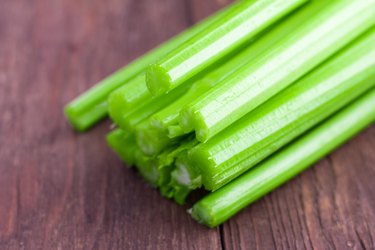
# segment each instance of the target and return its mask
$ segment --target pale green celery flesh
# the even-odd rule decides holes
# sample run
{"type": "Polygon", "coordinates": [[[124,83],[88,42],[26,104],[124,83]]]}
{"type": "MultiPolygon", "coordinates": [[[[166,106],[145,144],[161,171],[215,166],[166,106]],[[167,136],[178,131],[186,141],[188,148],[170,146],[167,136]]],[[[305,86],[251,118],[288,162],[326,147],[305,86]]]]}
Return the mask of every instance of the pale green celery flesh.
{"type": "Polygon", "coordinates": [[[108,102],[108,112],[111,119],[119,126],[124,128],[124,117],[126,117],[137,112],[138,109],[142,107],[145,102],[146,104],[150,97],[145,83],[144,75],[143,74],[136,77],[131,80],[126,84],[114,91],[109,95],[108,102]]]}
{"type": "MultiPolygon", "coordinates": [[[[174,131],[179,130],[176,125],[178,125],[179,112],[183,106],[190,102],[194,97],[202,95],[213,86],[216,82],[215,78],[211,81],[206,80],[206,76],[194,83],[190,89],[183,95],[175,101],[150,117],[150,124],[156,128],[159,128],[165,130],[169,130],[170,127],[172,132],[167,134],[172,136],[169,137],[175,137],[174,131]]],[[[181,130],[176,134],[185,134],[185,132],[181,130]]],[[[210,76],[212,72],[208,74],[210,76]]]]}
{"type": "Polygon", "coordinates": [[[168,127],[167,132],[167,136],[172,139],[177,137],[184,136],[182,135],[186,134],[179,125],[172,125],[168,127]]]}
{"type": "Polygon", "coordinates": [[[265,161],[261,163],[256,167],[218,190],[206,196],[195,204],[191,211],[194,218],[200,222],[210,227],[214,227],[223,223],[242,209],[273,190],[298,174],[318,160],[326,155],[375,121],[375,88],[373,90],[356,101],[317,127],[265,161]]]}
{"type": "Polygon", "coordinates": [[[200,144],[189,152],[189,157],[192,166],[197,167],[202,175],[205,188],[209,190],[215,190],[233,179],[265,158],[305,131],[324,119],[373,86],[375,75],[375,27],[345,49],[315,70],[271,99],[267,102],[207,142],[200,144]]]}
{"type": "Polygon", "coordinates": [[[197,140],[206,141],[263,103],[315,67],[375,24],[375,0],[362,0],[356,1],[348,0],[332,1],[313,16],[299,20],[301,25],[255,60],[250,62],[207,93],[204,98],[198,99],[187,106],[181,113],[181,126],[185,123],[194,124],[197,140]]]}
{"type": "Polygon", "coordinates": [[[190,88],[191,84],[187,82],[187,83],[175,89],[169,93],[156,97],[146,104],[142,106],[134,112],[128,115],[123,116],[122,119],[117,119],[118,123],[117,124],[118,126],[127,130],[134,131],[135,127],[141,122],[145,120],[177,99],[190,88]]]}
{"type": "Polygon", "coordinates": [[[167,193],[169,198],[173,198],[178,204],[183,204],[186,198],[191,191],[201,186],[199,176],[195,173],[193,169],[189,169],[182,165],[182,161],[179,160],[182,158],[186,158],[188,151],[198,143],[191,135],[181,142],[181,143],[173,153],[168,155],[169,159],[173,159],[173,163],[174,167],[169,174],[170,180],[168,184],[161,190],[162,194],[167,193]],[[168,192],[164,192],[167,190],[168,192]]]}
{"type": "Polygon", "coordinates": [[[134,154],[135,156],[135,165],[142,176],[148,183],[155,187],[159,188],[162,195],[168,198],[174,198],[179,204],[184,201],[185,187],[181,185],[175,184],[172,185],[171,178],[171,174],[175,168],[175,163],[176,159],[180,153],[192,148],[197,142],[193,140],[192,136],[186,137],[186,139],[178,144],[167,148],[157,155],[151,156],[144,154],[138,147],[134,154]]]}
{"type": "Polygon", "coordinates": [[[153,186],[162,189],[163,187],[168,185],[171,179],[171,173],[174,168],[174,159],[173,157],[174,149],[170,148],[161,154],[156,157],[154,156],[146,156],[140,149],[136,153],[136,166],[138,170],[145,180],[153,186]]]}
{"type": "Polygon", "coordinates": [[[120,158],[123,162],[127,164],[127,166],[131,166],[135,163],[134,153],[137,149],[137,146],[135,142],[135,136],[131,133],[129,133],[120,129],[116,129],[108,133],[106,138],[107,142],[110,147],[120,158]]]}
{"type": "Polygon", "coordinates": [[[159,61],[149,67],[146,72],[146,82],[150,92],[154,95],[159,95],[169,91],[189,79],[231,52],[278,20],[306,2],[306,0],[291,0],[287,1],[281,0],[263,0],[261,1],[243,1],[235,3],[231,11],[224,15],[221,19],[187,41],[159,61]]]}
{"type": "Polygon", "coordinates": [[[157,187],[158,183],[158,181],[160,177],[158,169],[158,164],[156,159],[145,155],[139,150],[138,149],[135,153],[135,165],[141,175],[148,183],[154,187],[157,187]]]}
{"type": "MultiPolygon", "coordinates": [[[[84,131],[90,128],[107,115],[107,98],[111,93],[135,77],[144,77],[144,71],[147,66],[164,56],[168,53],[216,22],[222,19],[222,17],[230,13],[235,6],[230,6],[206,19],[190,28],[154,49],[117,71],[89,89],[89,90],[82,94],[66,105],[64,111],[71,125],[78,131],[84,131]]],[[[145,92],[133,92],[141,96],[145,94],[145,92]]]]}
{"type": "Polygon", "coordinates": [[[175,164],[176,166],[172,173],[172,178],[174,181],[176,183],[192,190],[199,188],[202,185],[201,180],[201,175],[200,175],[192,168],[188,165],[184,164],[184,160],[180,161],[180,158],[178,157],[175,164]]]}
{"type": "Polygon", "coordinates": [[[175,145],[180,141],[180,138],[174,138],[172,139],[167,136],[164,130],[150,126],[148,120],[146,120],[138,124],[135,130],[136,140],[138,145],[144,154],[151,156],[156,155],[163,151],[165,149],[170,146],[175,145]]]}

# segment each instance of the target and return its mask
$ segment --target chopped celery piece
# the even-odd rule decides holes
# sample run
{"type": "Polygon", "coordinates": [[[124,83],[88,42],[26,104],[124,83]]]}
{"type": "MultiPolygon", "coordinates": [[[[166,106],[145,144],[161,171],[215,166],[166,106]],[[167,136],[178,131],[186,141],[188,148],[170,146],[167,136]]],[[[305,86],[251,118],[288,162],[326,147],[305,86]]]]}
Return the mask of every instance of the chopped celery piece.
{"type": "Polygon", "coordinates": [[[164,190],[161,190],[162,194],[167,190],[168,197],[173,199],[179,204],[183,204],[186,198],[191,191],[201,186],[200,177],[192,168],[187,168],[181,164],[180,158],[186,158],[188,150],[194,147],[198,142],[189,135],[177,148],[177,149],[172,152],[172,154],[168,154],[168,157],[173,160],[174,167],[169,174],[170,179],[169,183],[165,186],[164,190]]]}
{"type": "Polygon", "coordinates": [[[176,125],[173,125],[169,126],[167,130],[167,134],[168,138],[172,139],[178,137],[179,137],[185,134],[185,133],[180,126],[176,125]]]}
{"type": "Polygon", "coordinates": [[[159,154],[161,152],[166,148],[174,144],[175,145],[180,141],[179,137],[171,139],[162,131],[149,125],[148,119],[137,126],[135,132],[136,141],[143,153],[150,156],[159,154]]]}
{"type": "Polygon", "coordinates": [[[262,197],[298,174],[315,162],[326,155],[375,121],[375,88],[373,90],[345,108],[338,113],[291,144],[243,175],[216,191],[209,194],[195,204],[190,211],[193,217],[198,221],[210,227],[214,227],[224,222],[248,205],[262,197]]]}
{"type": "Polygon", "coordinates": [[[202,175],[202,180],[206,189],[215,190],[232,180],[296,137],[327,117],[369,89],[374,86],[375,70],[375,28],[373,28],[345,49],[315,70],[240,120],[205,143],[201,143],[190,151],[189,156],[192,166],[196,167],[202,175]]]}
{"type": "Polygon", "coordinates": [[[115,122],[118,126],[126,130],[134,131],[135,127],[144,120],[148,118],[152,115],[177,99],[185,92],[190,88],[191,84],[185,84],[167,94],[157,97],[148,102],[144,105],[142,105],[137,109],[133,112],[129,112],[128,114],[123,114],[128,112],[120,112],[126,109],[118,104],[118,106],[114,103],[110,102],[110,110],[109,112],[111,117],[115,122]],[[111,111],[114,110],[114,112],[111,111]]]}
{"type": "Polygon", "coordinates": [[[269,26],[278,20],[306,2],[308,0],[263,0],[261,1],[242,1],[235,3],[231,11],[229,12],[218,21],[214,23],[168,54],[159,61],[149,67],[146,72],[146,83],[151,93],[156,96],[170,91],[222,58],[261,32],[269,26]]]}
{"type": "Polygon", "coordinates": [[[112,131],[107,135],[107,142],[110,147],[128,166],[132,166],[135,162],[134,154],[137,149],[137,146],[135,142],[135,136],[132,134],[127,132],[120,129],[116,129],[112,131]]]}
{"type": "Polygon", "coordinates": [[[175,163],[176,167],[173,171],[172,174],[172,178],[174,182],[186,187],[192,190],[199,188],[202,184],[201,179],[201,175],[200,175],[192,168],[182,162],[179,161],[179,158],[177,158],[175,163]]]}
{"type": "Polygon", "coordinates": [[[144,74],[135,77],[126,84],[112,92],[109,96],[108,101],[108,112],[111,119],[120,127],[125,128],[123,124],[124,117],[126,117],[137,112],[137,111],[142,105],[145,102],[150,98],[147,88],[145,84],[144,74]]]}
{"type": "Polygon", "coordinates": [[[156,159],[145,155],[139,150],[138,149],[135,153],[135,164],[138,170],[141,175],[151,186],[156,187],[157,187],[158,181],[160,177],[158,169],[158,167],[156,159]]]}
{"type": "Polygon", "coordinates": [[[166,148],[165,150],[157,155],[151,156],[145,154],[138,148],[134,155],[135,155],[135,164],[140,173],[152,186],[160,188],[160,192],[165,196],[169,198],[175,198],[182,202],[183,198],[182,193],[178,193],[181,189],[186,187],[181,185],[171,183],[171,175],[175,167],[175,162],[178,156],[182,153],[186,154],[186,152],[198,143],[192,136],[188,136],[185,140],[180,142],[179,145],[174,145],[176,146],[166,148]]]}
{"type": "Polygon", "coordinates": [[[328,6],[317,12],[309,18],[301,18],[299,27],[255,60],[250,62],[207,93],[204,98],[197,99],[182,110],[180,120],[182,128],[186,124],[193,124],[198,140],[204,142],[227,127],[301,77],[307,73],[375,24],[375,0],[362,0],[356,1],[348,0],[332,1],[328,6]]]}

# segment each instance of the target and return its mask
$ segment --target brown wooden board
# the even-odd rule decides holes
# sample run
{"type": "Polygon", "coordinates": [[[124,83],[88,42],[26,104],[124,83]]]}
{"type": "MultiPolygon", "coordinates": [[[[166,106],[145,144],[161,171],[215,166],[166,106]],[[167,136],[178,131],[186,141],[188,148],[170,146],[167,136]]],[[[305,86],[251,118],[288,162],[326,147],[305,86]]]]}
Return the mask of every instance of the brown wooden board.
{"type": "Polygon", "coordinates": [[[330,156],[295,179],[249,207],[217,229],[208,229],[198,224],[186,213],[186,209],[160,197],[159,193],[144,183],[134,170],[124,167],[106,145],[104,136],[109,129],[110,123],[106,121],[85,134],[73,133],[62,113],[63,106],[70,100],[107,75],[153,47],[230,2],[225,0],[0,0],[0,249],[242,249],[274,249],[370,249],[375,247],[375,126],[371,127],[330,156]]]}

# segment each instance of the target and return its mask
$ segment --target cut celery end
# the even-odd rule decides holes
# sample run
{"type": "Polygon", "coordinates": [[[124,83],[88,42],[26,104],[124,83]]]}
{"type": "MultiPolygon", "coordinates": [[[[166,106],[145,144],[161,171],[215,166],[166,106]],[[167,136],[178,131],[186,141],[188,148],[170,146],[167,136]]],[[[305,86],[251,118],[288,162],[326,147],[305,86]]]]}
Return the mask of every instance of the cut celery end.
{"type": "Polygon", "coordinates": [[[136,131],[136,140],[138,145],[145,154],[150,156],[157,155],[169,146],[175,144],[180,140],[176,139],[172,139],[167,136],[166,131],[155,128],[149,125],[147,120],[137,126],[136,131]]]}
{"type": "Polygon", "coordinates": [[[306,2],[306,0],[291,0],[287,1],[279,0],[265,0],[261,1],[243,1],[235,3],[233,9],[224,16],[221,20],[204,30],[159,61],[147,69],[146,78],[147,85],[153,94],[161,94],[167,92],[181,84],[202,71],[253,38],[268,27],[289,13],[306,2]]]}
{"type": "Polygon", "coordinates": [[[128,133],[120,129],[115,129],[108,134],[106,138],[108,144],[113,151],[119,156],[122,161],[126,163],[126,165],[130,167],[131,166],[135,163],[135,153],[138,149],[137,144],[136,146],[134,135],[130,133],[128,133]]]}
{"type": "Polygon", "coordinates": [[[151,186],[156,187],[158,186],[159,177],[160,177],[158,169],[158,164],[156,159],[155,158],[144,155],[141,151],[137,150],[135,154],[135,165],[137,168],[140,174],[151,186]]]}
{"type": "Polygon", "coordinates": [[[96,106],[92,107],[91,106],[89,110],[81,111],[77,111],[74,107],[69,104],[64,108],[64,113],[70,124],[76,131],[81,132],[87,131],[89,129],[98,121],[105,117],[107,114],[107,104],[104,100],[103,102],[97,104],[96,106]]]}
{"type": "Polygon", "coordinates": [[[195,112],[188,108],[182,108],[180,112],[179,124],[182,130],[186,133],[188,133],[194,131],[194,126],[195,128],[194,121],[194,117],[192,113],[194,113],[195,112]]]}
{"type": "Polygon", "coordinates": [[[143,122],[150,117],[160,110],[164,108],[184,94],[190,87],[192,83],[187,83],[175,89],[169,93],[153,98],[150,95],[146,102],[145,100],[142,104],[135,105],[134,110],[126,110],[126,104],[123,108],[122,104],[124,103],[123,94],[123,89],[121,92],[112,94],[110,100],[110,115],[118,126],[125,130],[134,131],[138,125],[143,122]]]}
{"type": "Polygon", "coordinates": [[[198,223],[203,224],[208,227],[213,228],[221,223],[216,220],[212,210],[211,208],[212,204],[210,204],[206,205],[203,199],[193,206],[193,208],[188,211],[191,215],[193,219],[195,219],[198,223]]]}
{"type": "Polygon", "coordinates": [[[108,111],[111,118],[118,126],[126,130],[129,130],[130,125],[126,122],[126,118],[130,116],[138,113],[140,108],[150,101],[151,95],[146,87],[144,79],[144,75],[140,75],[132,80],[127,84],[118,89],[111,94],[108,99],[108,111]]]}
{"type": "Polygon", "coordinates": [[[184,152],[179,154],[177,158],[175,163],[176,167],[173,171],[171,175],[173,180],[180,185],[187,187],[192,190],[199,188],[202,186],[202,177],[200,173],[196,172],[195,168],[191,167],[189,163],[187,155],[187,151],[184,152]]]}
{"type": "Polygon", "coordinates": [[[168,132],[167,134],[168,138],[172,138],[171,139],[183,136],[184,134],[185,136],[185,133],[180,126],[176,125],[172,125],[174,126],[169,126],[168,128],[168,132]]]}
{"type": "Polygon", "coordinates": [[[166,70],[161,67],[158,65],[152,64],[154,65],[149,66],[149,68],[146,73],[146,77],[147,81],[146,80],[147,87],[150,92],[153,96],[157,96],[166,93],[170,90],[171,83],[171,79],[166,70]]]}

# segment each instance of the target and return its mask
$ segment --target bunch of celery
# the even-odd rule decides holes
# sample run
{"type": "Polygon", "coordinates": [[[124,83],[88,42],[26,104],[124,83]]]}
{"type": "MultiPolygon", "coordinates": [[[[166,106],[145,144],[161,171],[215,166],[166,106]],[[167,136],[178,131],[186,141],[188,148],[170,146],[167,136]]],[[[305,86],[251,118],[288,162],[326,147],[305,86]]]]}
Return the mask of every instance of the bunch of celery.
{"type": "Polygon", "coordinates": [[[67,105],[66,114],[72,125],[78,130],[86,130],[107,114],[118,127],[107,135],[108,144],[128,166],[135,166],[147,182],[158,188],[163,196],[182,204],[193,190],[203,188],[211,192],[193,206],[191,210],[192,216],[200,222],[211,227],[219,225],[250,203],[261,197],[297,174],[375,121],[375,0],[336,0],[332,1],[314,0],[244,0],[233,4],[222,11],[205,20],[122,69],[67,105]]]}

